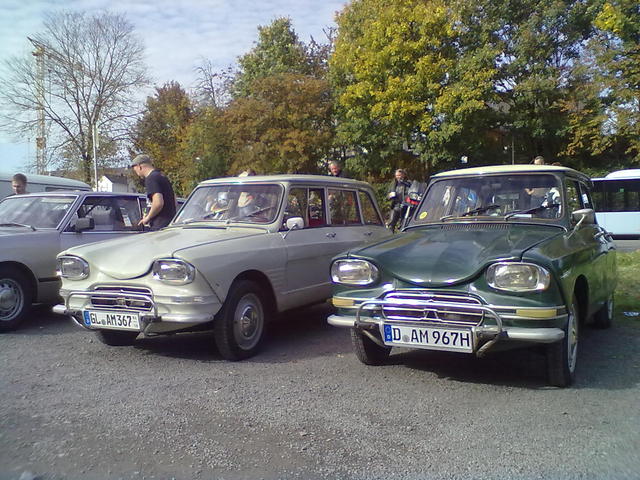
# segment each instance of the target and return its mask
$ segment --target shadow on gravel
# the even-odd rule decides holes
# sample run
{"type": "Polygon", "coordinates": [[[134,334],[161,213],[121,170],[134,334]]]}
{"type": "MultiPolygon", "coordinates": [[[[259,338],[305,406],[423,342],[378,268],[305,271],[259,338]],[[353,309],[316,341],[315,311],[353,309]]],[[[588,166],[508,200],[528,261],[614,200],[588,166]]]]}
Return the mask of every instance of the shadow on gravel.
{"type": "Polygon", "coordinates": [[[59,315],[52,313],[50,305],[34,305],[28,316],[17,329],[9,332],[3,333],[0,335],[57,335],[71,331],[77,328],[67,316],[59,315]]]}
{"type": "MultiPolygon", "coordinates": [[[[256,356],[243,361],[243,363],[283,363],[310,358],[330,355],[347,354],[352,352],[348,330],[330,326],[327,322],[327,317],[333,310],[329,304],[319,304],[313,306],[286,312],[269,325],[263,348],[256,356]]],[[[227,362],[218,354],[212,331],[176,334],[137,339],[135,347],[150,354],[208,362],[227,362]]]]}
{"type": "MultiPolygon", "coordinates": [[[[388,363],[394,365],[404,365],[408,368],[433,373],[439,377],[461,382],[509,386],[532,389],[555,388],[547,386],[545,357],[542,348],[531,348],[494,352],[483,358],[455,353],[413,350],[404,350],[392,353],[388,363]]],[[[576,380],[571,389],[591,389],[616,390],[636,388],[640,380],[640,361],[635,352],[640,351],[640,332],[629,327],[614,327],[608,330],[596,330],[589,327],[582,328],[580,335],[579,352],[576,380]]]]}

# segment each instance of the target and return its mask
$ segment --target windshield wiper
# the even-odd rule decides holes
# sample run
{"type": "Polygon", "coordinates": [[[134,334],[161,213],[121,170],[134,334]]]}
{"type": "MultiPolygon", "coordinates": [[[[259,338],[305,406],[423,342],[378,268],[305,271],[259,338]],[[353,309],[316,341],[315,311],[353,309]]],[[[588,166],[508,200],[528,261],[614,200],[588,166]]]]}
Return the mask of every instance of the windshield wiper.
{"type": "Polygon", "coordinates": [[[444,221],[448,219],[455,218],[459,218],[474,215],[478,215],[492,209],[500,208],[500,205],[495,204],[491,204],[485,206],[479,207],[466,212],[459,215],[447,215],[440,218],[440,221],[444,221]]]}
{"type": "Polygon", "coordinates": [[[0,227],[12,226],[16,226],[21,227],[30,228],[34,231],[37,229],[31,225],[23,224],[21,223],[9,222],[7,223],[0,223],[0,227]]]}
{"type": "Polygon", "coordinates": [[[495,204],[491,204],[489,205],[488,205],[476,208],[462,214],[462,215],[459,216],[462,217],[474,215],[478,215],[482,213],[484,213],[489,210],[500,208],[500,205],[495,204]]]}
{"type": "Polygon", "coordinates": [[[513,211],[505,215],[504,219],[506,220],[514,216],[524,214],[530,214],[539,212],[549,208],[558,207],[560,204],[554,203],[546,205],[542,205],[528,209],[523,210],[519,210],[513,211]]]}

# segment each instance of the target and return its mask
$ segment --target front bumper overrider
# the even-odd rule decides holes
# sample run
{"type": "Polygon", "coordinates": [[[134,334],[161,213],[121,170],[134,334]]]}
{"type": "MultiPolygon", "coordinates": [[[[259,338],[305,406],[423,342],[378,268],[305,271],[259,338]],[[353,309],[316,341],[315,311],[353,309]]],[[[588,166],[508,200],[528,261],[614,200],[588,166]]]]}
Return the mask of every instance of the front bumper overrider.
{"type": "Polygon", "coordinates": [[[538,323],[542,321],[566,324],[567,316],[565,306],[549,308],[528,308],[498,307],[481,304],[465,304],[432,300],[410,299],[390,299],[380,298],[364,300],[350,308],[345,308],[344,298],[334,296],[334,304],[338,304],[341,313],[328,316],[328,322],[331,326],[353,328],[364,331],[373,340],[380,344],[379,339],[368,332],[375,331],[379,332],[383,324],[402,325],[418,327],[466,328],[471,330],[474,340],[474,351],[477,356],[481,356],[499,341],[507,341],[537,344],[547,344],[557,342],[563,339],[565,335],[564,329],[557,327],[530,327],[505,325],[505,320],[517,319],[519,323],[529,321],[538,323]],[[410,309],[417,310],[422,309],[426,312],[436,312],[429,318],[419,319],[402,319],[385,317],[385,309],[410,309]],[[476,324],[442,320],[437,312],[452,312],[481,312],[481,318],[476,324]],[[347,310],[354,310],[352,314],[347,310]]]}

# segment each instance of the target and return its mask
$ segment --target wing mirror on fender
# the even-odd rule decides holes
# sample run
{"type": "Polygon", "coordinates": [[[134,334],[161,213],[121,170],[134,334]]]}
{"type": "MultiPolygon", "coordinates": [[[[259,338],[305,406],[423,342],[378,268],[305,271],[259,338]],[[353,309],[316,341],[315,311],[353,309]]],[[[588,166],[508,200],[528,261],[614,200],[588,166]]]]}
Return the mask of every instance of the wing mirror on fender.
{"type": "Polygon", "coordinates": [[[583,224],[587,225],[591,225],[596,223],[595,214],[594,210],[589,208],[585,208],[573,211],[571,215],[573,220],[576,224],[575,226],[576,228],[583,224]]]}
{"type": "Polygon", "coordinates": [[[285,227],[287,231],[283,233],[283,240],[287,236],[290,231],[297,229],[303,229],[304,227],[304,221],[302,217],[289,217],[285,222],[285,227]]]}
{"type": "Polygon", "coordinates": [[[78,233],[89,230],[93,230],[95,227],[95,220],[91,217],[83,217],[76,220],[74,231],[78,233]]]}

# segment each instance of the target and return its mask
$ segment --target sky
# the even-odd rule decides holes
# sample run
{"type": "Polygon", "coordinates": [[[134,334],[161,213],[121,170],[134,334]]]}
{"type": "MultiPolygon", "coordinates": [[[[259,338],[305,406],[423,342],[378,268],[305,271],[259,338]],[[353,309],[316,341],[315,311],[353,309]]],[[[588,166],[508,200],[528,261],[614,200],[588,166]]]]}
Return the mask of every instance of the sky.
{"type": "MultiPolygon", "coordinates": [[[[33,48],[26,37],[42,31],[42,22],[45,12],[68,11],[81,11],[96,13],[106,10],[126,15],[145,47],[149,75],[155,85],[160,86],[171,80],[177,81],[186,89],[192,87],[196,77],[194,69],[208,59],[218,71],[235,64],[237,58],[251,50],[258,38],[258,26],[267,26],[277,17],[289,17],[296,32],[303,42],[308,43],[311,37],[320,42],[325,42],[324,28],[335,25],[335,14],[347,4],[345,0],[90,0],[0,0],[0,64],[12,56],[28,56],[33,48]]],[[[14,138],[0,132],[0,170],[6,172],[21,171],[31,174],[26,168],[27,163],[34,161],[36,154],[34,140],[14,138]]]]}

